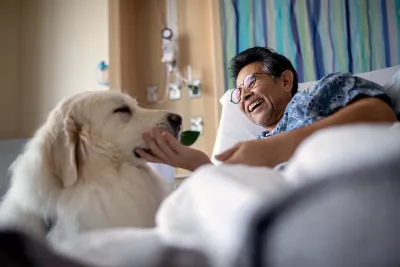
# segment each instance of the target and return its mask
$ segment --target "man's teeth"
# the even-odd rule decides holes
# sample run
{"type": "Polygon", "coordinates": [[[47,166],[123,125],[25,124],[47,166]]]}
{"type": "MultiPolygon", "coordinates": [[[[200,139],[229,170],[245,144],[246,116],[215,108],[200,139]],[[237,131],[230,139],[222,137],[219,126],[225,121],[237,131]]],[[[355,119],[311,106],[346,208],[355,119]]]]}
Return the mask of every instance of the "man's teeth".
{"type": "Polygon", "coordinates": [[[249,109],[251,113],[255,107],[263,102],[263,100],[258,100],[250,104],[249,109]]]}

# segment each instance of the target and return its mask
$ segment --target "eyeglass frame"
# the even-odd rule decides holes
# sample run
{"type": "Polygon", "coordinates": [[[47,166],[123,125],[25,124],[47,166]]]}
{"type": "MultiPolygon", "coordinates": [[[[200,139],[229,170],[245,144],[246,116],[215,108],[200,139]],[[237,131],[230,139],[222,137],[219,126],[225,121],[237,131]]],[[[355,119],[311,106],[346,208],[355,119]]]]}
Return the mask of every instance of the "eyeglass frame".
{"type": "Polygon", "coordinates": [[[254,83],[252,88],[246,88],[247,90],[251,90],[254,86],[257,80],[257,76],[256,75],[260,74],[264,74],[272,76],[274,76],[273,74],[265,72],[261,72],[263,73],[252,73],[248,75],[243,79],[242,84],[238,85],[240,86],[232,90],[230,100],[233,104],[238,104],[242,101],[241,100],[242,97],[240,96],[238,102],[234,102],[232,99],[233,94],[236,90],[240,90],[240,94],[242,89],[246,87],[244,87],[244,82],[248,76],[254,76],[254,83]],[[242,86],[242,88],[239,87],[242,86]]]}

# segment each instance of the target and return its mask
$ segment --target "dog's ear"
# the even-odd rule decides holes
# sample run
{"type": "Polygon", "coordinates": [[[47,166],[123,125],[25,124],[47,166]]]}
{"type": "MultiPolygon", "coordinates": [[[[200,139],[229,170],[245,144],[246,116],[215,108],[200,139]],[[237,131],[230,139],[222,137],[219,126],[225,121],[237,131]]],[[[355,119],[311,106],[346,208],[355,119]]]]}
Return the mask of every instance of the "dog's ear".
{"type": "Polygon", "coordinates": [[[64,156],[64,161],[61,165],[61,177],[64,188],[71,186],[77,182],[79,173],[79,169],[80,155],[79,157],[80,150],[79,145],[80,147],[80,135],[81,129],[74,119],[72,117],[68,117],[64,123],[65,144],[64,145],[66,150],[64,156]]]}

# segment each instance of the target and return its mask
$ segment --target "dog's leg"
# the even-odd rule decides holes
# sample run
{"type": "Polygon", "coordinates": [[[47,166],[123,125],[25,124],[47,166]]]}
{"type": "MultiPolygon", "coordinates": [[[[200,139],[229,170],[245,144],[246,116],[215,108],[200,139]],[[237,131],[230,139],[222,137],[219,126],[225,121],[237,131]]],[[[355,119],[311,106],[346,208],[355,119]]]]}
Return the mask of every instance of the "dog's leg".
{"type": "Polygon", "coordinates": [[[46,236],[46,230],[45,223],[40,215],[28,210],[28,209],[23,207],[16,201],[10,198],[5,197],[0,204],[0,228],[5,229],[13,229],[21,231],[43,238],[46,236]]]}

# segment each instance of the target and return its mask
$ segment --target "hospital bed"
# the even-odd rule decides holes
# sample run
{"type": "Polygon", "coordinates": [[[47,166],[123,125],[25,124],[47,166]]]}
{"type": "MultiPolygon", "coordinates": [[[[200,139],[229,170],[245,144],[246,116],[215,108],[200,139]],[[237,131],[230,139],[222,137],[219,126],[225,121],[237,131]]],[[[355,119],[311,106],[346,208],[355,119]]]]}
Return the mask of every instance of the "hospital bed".
{"type": "MultiPolygon", "coordinates": [[[[213,158],[215,165],[201,167],[164,201],[157,215],[157,229],[117,229],[95,232],[61,244],[53,251],[34,240],[16,233],[4,233],[0,238],[0,260],[11,260],[8,256],[14,250],[38,265],[47,266],[49,260],[30,254],[32,248],[41,251],[42,255],[49,255],[54,266],[198,266],[208,267],[249,266],[263,266],[276,267],[297,266],[318,267],[400,266],[400,228],[400,211],[397,206],[400,200],[400,124],[342,126],[320,131],[303,142],[283,172],[267,168],[220,164],[213,158]]],[[[221,99],[223,109],[214,151],[214,155],[241,141],[254,139],[262,129],[248,122],[235,106],[229,102],[229,90],[221,99]]],[[[400,66],[358,75],[383,85],[394,101],[394,105],[399,112],[400,88],[400,66]]],[[[300,90],[309,90],[315,82],[300,84],[300,90]]]]}

